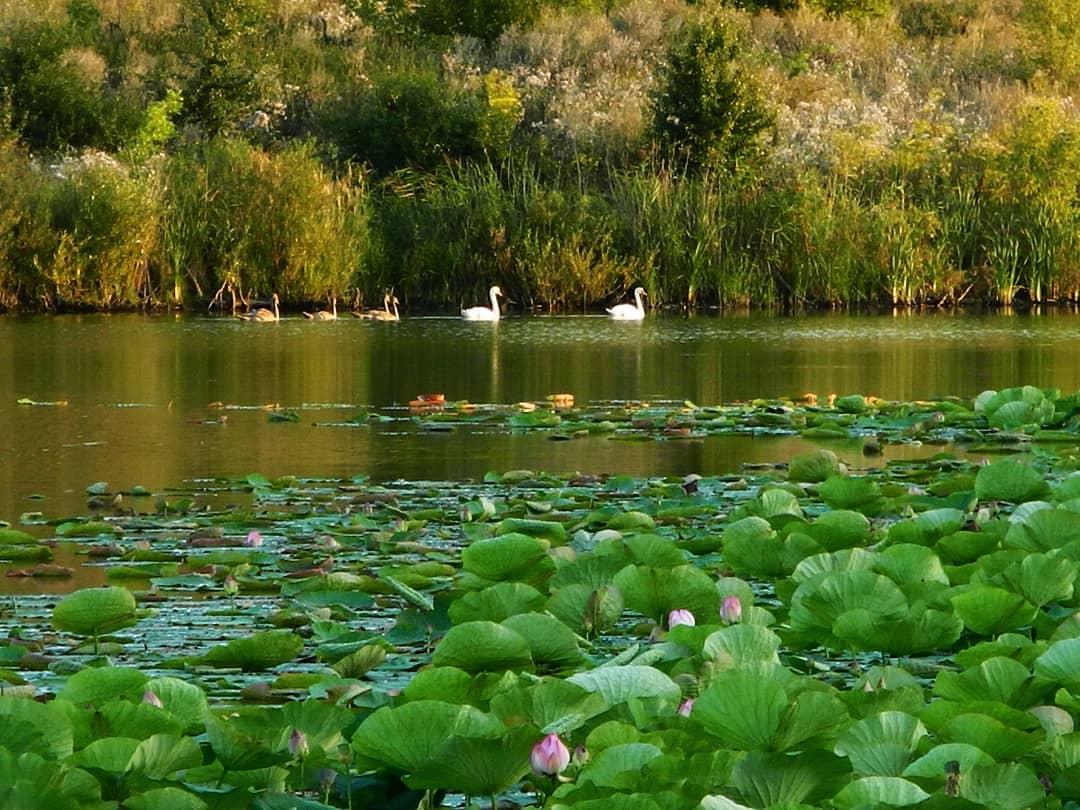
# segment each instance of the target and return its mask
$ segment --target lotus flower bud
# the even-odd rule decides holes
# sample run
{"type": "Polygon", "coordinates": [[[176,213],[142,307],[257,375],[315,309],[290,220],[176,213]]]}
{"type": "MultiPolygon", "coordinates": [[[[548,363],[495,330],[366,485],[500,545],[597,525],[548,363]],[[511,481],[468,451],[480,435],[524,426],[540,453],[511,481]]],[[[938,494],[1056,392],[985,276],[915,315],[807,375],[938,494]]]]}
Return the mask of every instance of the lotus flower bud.
{"type": "Polygon", "coordinates": [[[324,768],[319,770],[317,774],[320,787],[323,791],[328,791],[334,784],[338,775],[336,771],[330,768],[324,768]]]}
{"type": "Polygon", "coordinates": [[[309,754],[309,745],[305,734],[298,729],[294,729],[289,738],[288,747],[290,754],[300,759],[304,759],[309,754]]]}
{"type": "Polygon", "coordinates": [[[157,708],[163,708],[162,700],[153,692],[148,688],[144,693],[142,702],[157,708]]]}
{"type": "Polygon", "coordinates": [[[574,748],[572,755],[571,760],[574,765],[579,768],[586,764],[589,760],[590,756],[585,746],[580,744],[574,748]]]}
{"type": "Polygon", "coordinates": [[[689,717],[692,711],[694,700],[693,698],[688,698],[679,705],[677,712],[680,716],[689,717]]]}
{"type": "Polygon", "coordinates": [[[252,530],[247,536],[244,542],[245,547],[259,547],[263,545],[263,539],[260,532],[256,530],[252,530]]]}
{"type": "Polygon", "coordinates": [[[223,587],[225,594],[231,596],[237,594],[239,590],[238,582],[235,578],[228,574],[223,581],[223,587]]]}
{"type": "Polygon", "coordinates": [[[732,624],[737,623],[741,620],[742,614],[742,606],[740,598],[734,595],[729,595],[723,599],[720,609],[721,620],[726,624],[732,624]]]}
{"type": "Polygon", "coordinates": [[[696,623],[694,616],[689,610],[681,609],[671,610],[668,617],[668,627],[672,628],[678,625],[685,625],[694,626],[696,623]]]}
{"type": "Polygon", "coordinates": [[[558,775],[568,767],[570,760],[570,752],[557,734],[552,733],[548,735],[534,746],[530,755],[530,762],[532,769],[537,775],[546,776],[558,775]]]}

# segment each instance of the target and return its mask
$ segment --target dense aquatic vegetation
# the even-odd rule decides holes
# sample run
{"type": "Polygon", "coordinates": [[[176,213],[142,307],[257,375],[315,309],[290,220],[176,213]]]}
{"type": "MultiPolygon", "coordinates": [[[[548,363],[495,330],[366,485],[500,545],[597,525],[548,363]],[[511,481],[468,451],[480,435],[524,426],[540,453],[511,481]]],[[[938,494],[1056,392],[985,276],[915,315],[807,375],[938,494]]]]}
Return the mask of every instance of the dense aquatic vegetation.
{"type": "Polygon", "coordinates": [[[1024,386],[953,404],[973,414],[966,431],[1015,436],[983,457],[948,446],[926,459],[859,468],[841,466],[826,445],[770,468],[717,477],[644,478],[504,471],[468,482],[245,478],[194,482],[166,493],[131,492],[121,508],[99,504],[95,514],[52,521],[27,512],[20,528],[0,527],[0,550],[72,544],[106,572],[110,588],[77,590],[64,598],[21,596],[4,599],[0,653],[0,797],[22,807],[417,807],[505,800],[553,807],[719,808],[911,806],[1070,807],[1080,800],[1074,723],[1080,700],[1077,594],[1080,485],[1075,396],[1024,386]]]}
{"type": "Polygon", "coordinates": [[[652,305],[698,307],[754,304],[939,304],[1076,300],[1080,287],[1077,27],[1070,0],[947,0],[804,0],[728,3],[667,0],[375,3],[364,0],[113,2],[105,0],[14,0],[0,9],[0,308],[203,306],[220,295],[267,300],[276,291],[292,308],[336,298],[371,307],[392,287],[406,311],[453,311],[498,283],[520,309],[599,310],[642,283],[652,305]]]}

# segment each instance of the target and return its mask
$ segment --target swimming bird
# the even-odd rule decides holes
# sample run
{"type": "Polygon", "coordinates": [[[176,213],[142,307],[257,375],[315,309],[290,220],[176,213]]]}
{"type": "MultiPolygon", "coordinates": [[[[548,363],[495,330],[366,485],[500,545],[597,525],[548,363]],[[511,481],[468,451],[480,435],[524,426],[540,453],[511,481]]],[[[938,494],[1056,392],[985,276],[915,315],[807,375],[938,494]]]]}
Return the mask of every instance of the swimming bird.
{"type": "Polygon", "coordinates": [[[272,297],[273,306],[273,310],[261,307],[251,310],[240,317],[246,320],[254,322],[275,322],[280,319],[279,310],[279,296],[275,292],[272,297]]]}
{"type": "Polygon", "coordinates": [[[635,304],[624,303],[611,307],[606,310],[611,318],[623,320],[642,320],[645,316],[645,312],[642,299],[646,294],[645,290],[639,285],[634,291],[635,304]]]}
{"type": "Polygon", "coordinates": [[[491,303],[491,307],[478,306],[467,308],[462,310],[462,315],[464,319],[472,321],[498,321],[500,318],[500,312],[497,298],[503,294],[498,286],[492,286],[489,291],[489,295],[491,303]]]}
{"type": "Polygon", "coordinates": [[[354,315],[363,319],[368,319],[382,321],[400,321],[400,316],[398,308],[399,301],[397,297],[387,293],[384,296],[384,308],[368,310],[354,315]]]}
{"type": "Polygon", "coordinates": [[[320,320],[318,321],[334,320],[338,319],[336,303],[336,296],[331,299],[332,306],[331,311],[321,310],[314,313],[303,312],[304,317],[310,320],[320,320]]]}

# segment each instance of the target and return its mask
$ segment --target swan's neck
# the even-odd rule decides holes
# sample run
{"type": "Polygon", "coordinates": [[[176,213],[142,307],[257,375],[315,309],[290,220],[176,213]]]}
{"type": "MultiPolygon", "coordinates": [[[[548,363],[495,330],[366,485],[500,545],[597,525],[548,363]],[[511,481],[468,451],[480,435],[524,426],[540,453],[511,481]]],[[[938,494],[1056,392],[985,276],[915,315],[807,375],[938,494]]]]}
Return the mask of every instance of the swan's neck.
{"type": "Polygon", "coordinates": [[[494,290],[490,291],[491,308],[495,316],[498,317],[500,313],[499,308],[497,297],[497,294],[494,290]]]}

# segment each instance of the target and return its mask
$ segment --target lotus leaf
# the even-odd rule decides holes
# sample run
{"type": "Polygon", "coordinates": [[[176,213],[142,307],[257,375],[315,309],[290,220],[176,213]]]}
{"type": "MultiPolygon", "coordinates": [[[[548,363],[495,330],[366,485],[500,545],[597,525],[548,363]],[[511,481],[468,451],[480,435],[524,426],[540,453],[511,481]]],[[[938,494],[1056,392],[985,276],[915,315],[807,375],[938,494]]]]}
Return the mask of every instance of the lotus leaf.
{"type": "Polygon", "coordinates": [[[500,622],[504,619],[517,614],[533,612],[543,609],[545,599],[542,593],[531,586],[520,582],[502,582],[482,590],[469,592],[451,603],[448,612],[450,620],[455,624],[481,620],[500,622]]]}
{"type": "Polygon", "coordinates": [[[896,776],[869,776],[858,779],[845,787],[835,796],[834,801],[838,808],[877,807],[883,805],[899,807],[914,805],[926,800],[930,795],[912,781],[896,776]]]}
{"type": "Polygon", "coordinates": [[[996,550],[1000,541],[995,535],[989,532],[959,531],[942,537],[934,546],[940,556],[946,563],[961,564],[973,562],[981,556],[992,552],[996,550]]]}
{"type": "Polygon", "coordinates": [[[73,765],[93,771],[102,771],[109,774],[118,775],[128,771],[128,765],[139,745],[139,740],[122,737],[101,737],[93,741],[81,750],[74,753],[68,761],[73,765]]]}
{"type": "Polygon", "coordinates": [[[718,796],[708,795],[703,797],[698,807],[698,810],[751,810],[751,808],[737,803],[723,796],[718,796]]]}
{"type": "Polygon", "coordinates": [[[655,520],[648,514],[638,511],[631,511],[616,514],[609,519],[606,527],[621,532],[649,532],[656,528],[655,520]]]}
{"type": "Polygon", "coordinates": [[[867,608],[854,608],[839,615],[833,623],[831,630],[833,635],[854,649],[880,651],[898,655],[909,655],[947,649],[957,641],[963,632],[963,624],[960,619],[949,613],[915,606],[904,615],[884,618],[867,608]]]}
{"type": "Polygon", "coordinates": [[[450,629],[435,648],[431,662],[436,666],[452,666],[470,672],[532,669],[533,663],[527,640],[509,628],[490,621],[472,621],[457,625],[450,629]]]}
{"type": "Polygon", "coordinates": [[[81,589],[63,598],[53,609],[52,623],[57,629],[85,636],[97,636],[134,624],[137,620],[135,599],[128,589],[118,587],[81,589]]]}
{"type": "Polygon", "coordinates": [[[875,558],[874,570],[884,574],[902,587],[913,583],[928,582],[948,585],[949,581],[938,556],[934,551],[923,546],[910,544],[897,544],[887,548],[875,558]]]}
{"type": "Polygon", "coordinates": [[[844,476],[832,476],[820,485],[819,494],[824,502],[832,509],[853,509],[867,515],[876,515],[882,508],[883,498],[880,488],[873,480],[864,477],[844,476]]]}
{"type": "Polygon", "coordinates": [[[152,779],[166,779],[172,777],[176,772],[203,764],[202,750],[193,738],[173,735],[159,734],[144,740],[136,747],[126,767],[128,772],[141,774],[152,779]]]}
{"type": "Polygon", "coordinates": [[[32,535],[23,531],[6,527],[0,527],[0,545],[35,545],[39,541],[32,535]]]}
{"type": "Polygon", "coordinates": [[[825,449],[818,449],[807,453],[796,455],[789,463],[788,474],[789,480],[811,483],[817,483],[822,482],[832,476],[842,474],[843,469],[839,458],[835,452],[825,449]]]}
{"type": "Polygon", "coordinates": [[[685,552],[673,544],[671,540],[652,534],[638,534],[626,538],[624,542],[630,554],[631,561],[639,565],[654,568],[671,568],[687,564],[689,560],[685,552]]]}
{"type": "Polygon", "coordinates": [[[553,591],[570,585],[581,584],[594,588],[611,583],[616,573],[630,562],[628,554],[611,553],[607,554],[592,553],[579,556],[576,560],[560,566],[548,584],[553,591]]]}
{"type": "Polygon", "coordinates": [[[646,769],[650,762],[662,756],[662,751],[654,745],[642,742],[633,742],[613,746],[599,752],[582,773],[579,779],[580,783],[587,783],[626,790],[647,790],[649,787],[646,769]]]}
{"type": "Polygon", "coordinates": [[[464,549],[461,556],[463,570],[489,581],[520,580],[530,582],[540,582],[554,571],[554,564],[548,553],[551,544],[546,540],[523,534],[513,533],[473,543],[464,549]]]}
{"type": "Polygon", "coordinates": [[[958,702],[977,701],[996,701],[1019,708],[1027,708],[1017,705],[1016,701],[1031,678],[1031,672],[1020,662],[1004,657],[993,657],[961,672],[943,672],[938,675],[934,687],[934,694],[945,699],[958,702]]]}
{"type": "Polygon", "coordinates": [[[830,749],[837,736],[849,722],[850,718],[836,691],[809,689],[796,696],[782,722],[778,733],[773,741],[773,749],[778,751],[795,750],[811,747],[830,749]]]}
{"type": "Polygon", "coordinates": [[[824,631],[831,635],[834,621],[846,611],[859,609],[869,611],[880,621],[902,619],[908,612],[907,601],[897,585],[887,578],[869,571],[857,570],[819,575],[800,584],[792,597],[790,621],[793,632],[814,634],[824,631]]]}
{"type": "Polygon", "coordinates": [[[1018,503],[1039,499],[1049,491],[1049,487],[1039,472],[1029,465],[1017,460],[1009,458],[996,461],[980,469],[977,473],[975,491],[980,502],[997,500],[1018,503]]]}
{"type": "Polygon", "coordinates": [[[870,534],[870,522],[862,513],[845,510],[827,511],[815,519],[805,530],[824,550],[832,551],[866,545],[870,534]]]}
{"type": "Polygon", "coordinates": [[[981,806],[1004,807],[1034,807],[1042,805],[1046,800],[1046,791],[1035,773],[1027,765],[1016,763],[1004,763],[989,765],[977,765],[960,778],[959,791],[960,797],[981,806]]]}
{"type": "Polygon", "coordinates": [[[1080,691],[1080,637],[1074,637],[1058,641],[1052,644],[1047,651],[1036,659],[1033,666],[1034,672],[1038,676],[1059,684],[1071,691],[1080,691]]]}
{"type": "Polygon", "coordinates": [[[353,736],[351,746],[359,756],[385,764],[399,771],[409,773],[414,772],[430,761],[435,752],[453,735],[476,736],[498,736],[505,728],[494,718],[473,707],[429,700],[419,700],[393,708],[385,707],[378,709],[363,721],[353,736]]]}
{"type": "Polygon", "coordinates": [[[370,644],[362,647],[357,650],[346,655],[333,664],[333,670],[344,678],[355,679],[360,678],[383,663],[386,658],[386,647],[380,644],[370,644]]]}
{"type": "Polygon", "coordinates": [[[927,735],[926,729],[916,717],[901,712],[887,711],[854,723],[842,736],[835,749],[836,753],[848,756],[856,773],[863,776],[900,776],[917,748],[920,740],[927,735]]]}
{"type": "Polygon", "coordinates": [[[1005,579],[1030,603],[1040,607],[1046,604],[1071,600],[1074,589],[1074,582],[1080,570],[1077,563],[1062,555],[1028,554],[1022,561],[1007,568],[1004,573],[1005,579]]]}
{"type": "Polygon", "coordinates": [[[543,735],[555,733],[563,736],[579,728],[589,719],[604,712],[608,707],[608,703],[601,693],[589,690],[561,679],[547,678],[536,684],[526,687],[520,687],[499,693],[491,699],[491,711],[508,726],[520,723],[523,718],[535,725],[543,735]]]}
{"type": "Polygon", "coordinates": [[[768,749],[777,734],[789,704],[787,695],[782,685],[776,680],[740,670],[729,670],[720,673],[695,701],[692,718],[728,748],[751,751],[768,749]]]}
{"type": "Polygon", "coordinates": [[[502,625],[520,634],[528,643],[532,659],[536,664],[559,668],[570,667],[582,663],[583,655],[578,645],[578,637],[563,623],[553,616],[534,612],[518,614],[502,621],[502,625]]]}
{"type": "Polygon", "coordinates": [[[164,787],[145,791],[130,797],[124,801],[123,807],[127,810],[206,810],[207,804],[196,795],[175,787],[164,787]]]}
{"type": "Polygon", "coordinates": [[[8,696],[0,696],[0,725],[3,729],[1,746],[16,756],[28,752],[55,760],[61,760],[73,753],[73,730],[71,721],[55,706],[8,696]]]}
{"type": "Polygon", "coordinates": [[[947,742],[961,742],[970,744],[984,751],[997,761],[1017,759],[1038,749],[1045,741],[1045,734],[1040,727],[1036,732],[1027,733],[1011,727],[988,715],[977,713],[964,713],[954,717],[937,730],[937,735],[940,740],[947,742]]]}
{"type": "Polygon", "coordinates": [[[889,528],[889,540],[893,543],[911,543],[921,545],[932,545],[940,538],[961,530],[967,522],[967,518],[963,510],[952,508],[939,508],[925,511],[913,519],[900,521],[889,528]]]}
{"type": "Polygon", "coordinates": [[[1043,705],[1029,708],[1028,711],[1036,717],[1047,735],[1048,739],[1052,739],[1062,735],[1068,735],[1074,733],[1075,725],[1071,714],[1058,706],[1043,705]]]}
{"type": "Polygon", "coordinates": [[[1036,608],[1019,595],[998,587],[986,585],[973,585],[951,597],[951,602],[955,612],[969,630],[982,635],[990,636],[1029,625],[1034,619],[1037,612],[1036,608]]]}
{"type": "Polygon", "coordinates": [[[197,685],[174,677],[159,677],[146,683],[145,688],[153,693],[161,702],[164,710],[179,720],[184,730],[189,734],[201,728],[203,717],[208,707],[207,699],[203,690],[197,685]]]}
{"type": "MultiPolygon", "coordinates": [[[[276,716],[247,716],[248,723],[244,723],[245,717],[231,717],[227,720],[212,713],[207,713],[205,723],[207,739],[220,765],[226,772],[251,771],[270,768],[288,761],[290,755],[284,747],[287,730],[280,725],[276,716]]],[[[190,781],[197,781],[190,772],[186,775],[190,781]]]]}
{"type": "Polygon", "coordinates": [[[740,623],[714,632],[705,639],[703,646],[704,656],[724,668],[735,668],[765,664],[779,664],[778,652],[781,641],[778,635],[762,626],[740,623]]]}
{"type": "Polygon", "coordinates": [[[602,632],[613,628],[624,611],[624,601],[621,591],[613,585],[602,585],[594,589],[587,585],[578,584],[559,588],[548,601],[547,610],[570,628],[588,637],[598,632],[602,632]]]}
{"type": "Polygon", "coordinates": [[[935,746],[927,753],[912,762],[906,767],[901,775],[910,778],[943,780],[947,763],[955,761],[959,766],[960,774],[968,773],[975,765],[993,765],[993,758],[983,750],[966,743],[943,743],[935,746]]]}
{"type": "Polygon", "coordinates": [[[527,726],[510,729],[498,736],[466,736],[455,734],[449,737],[430,759],[405,779],[406,783],[414,787],[430,789],[440,788],[469,795],[497,796],[522,778],[529,769],[529,755],[533,745],[538,741],[537,730],[527,726]]]}
{"type": "Polygon", "coordinates": [[[700,623],[715,623],[719,617],[719,602],[713,580],[698,568],[688,565],[671,568],[650,568],[632,565],[625,568],[615,577],[614,584],[622,593],[626,607],[654,620],[660,620],[668,615],[671,610],[682,609],[690,611],[700,623]]]}
{"type": "Polygon", "coordinates": [[[1004,541],[1009,547],[1035,552],[1051,551],[1080,541],[1080,513],[1062,509],[1042,509],[1027,515],[1024,520],[1011,523],[1004,541]]]}
{"type": "Polygon", "coordinates": [[[820,574],[827,573],[838,573],[844,571],[871,570],[874,566],[877,557],[876,553],[862,549],[857,548],[841,550],[837,552],[816,554],[801,561],[794,570],[791,577],[792,581],[798,584],[805,582],[820,574]]]}
{"type": "Polygon", "coordinates": [[[803,804],[814,805],[832,798],[849,781],[850,769],[848,761],[820,749],[811,749],[795,755],[752,751],[737,764],[732,775],[732,784],[746,803],[757,808],[769,808],[783,806],[793,808],[803,804]]]}
{"type": "Polygon", "coordinates": [[[247,672],[262,671],[293,660],[303,649],[303,640],[299,635],[287,630],[268,630],[258,632],[248,637],[236,639],[226,644],[211,648],[202,658],[203,663],[210,666],[226,668],[235,667],[247,672]]]}
{"type": "Polygon", "coordinates": [[[727,526],[723,535],[723,556],[726,563],[736,572],[764,578],[780,576],[789,571],[784,559],[784,541],[772,526],[763,518],[752,516],[735,521],[727,526]]]}
{"type": "Polygon", "coordinates": [[[112,667],[83,669],[69,677],[57,694],[58,697],[80,706],[100,706],[112,700],[123,699],[134,701],[141,701],[148,680],[146,675],[136,669],[112,667]]]}
{"type": "Polygon", "coordinates": [[[522,534],[547,540],[552,545],[564,545],[567,540],[566,530],[563,524],[552,520],[525,519],[519,518],[506,518],[496,527],[496,535],[499,536],[512,533],[522,534]]]}
{"type": "Polygon", "coordinates": [[[98,709],[101,732],[106,732],[109,736],[126,737],[138,740],[146,739],[156,734],[166,734],[179,737],[183,730],[181,723],[170,714],[145,702],[134,703],[126,700],[114,700],[104,704],[98,709]]]}
{"type": "Polygon", "coordinates": [[[754,505],[747,505],[747,509],[757,515],[766,518],[773,526],[780,526],[786,523],[790,519],[803,519],[803,512],[795,494],[782,488],[770,487],[763,490],[754,505]]]}
{"type": "Polygon", "coordinates": [[[636,699],[652,699],[662,706],[667,706],[672,713],[681,699],[681,689],[667,675],[651,666],[606,666],[576,674],[566,679],[570,683],[592,692],[598,692],[604,697],[609,706],[614,706],[636,699]]]}
{"type": "Polygon", "coordinates": [[[90,521],[86,522],[74,521],[60,524],[55,528],[56,537],[69,538],[96,537],[100,535],[107,535],[114,536],[120,533],[119,527],[102,521],[90,521]]]}

